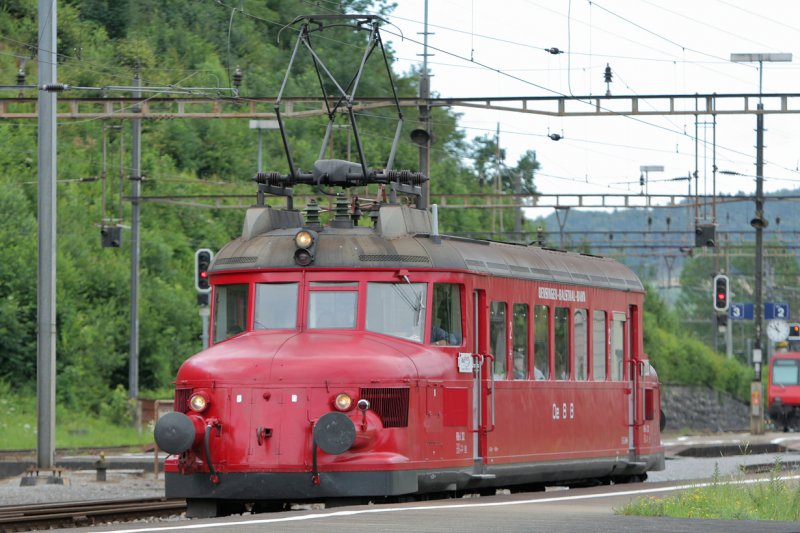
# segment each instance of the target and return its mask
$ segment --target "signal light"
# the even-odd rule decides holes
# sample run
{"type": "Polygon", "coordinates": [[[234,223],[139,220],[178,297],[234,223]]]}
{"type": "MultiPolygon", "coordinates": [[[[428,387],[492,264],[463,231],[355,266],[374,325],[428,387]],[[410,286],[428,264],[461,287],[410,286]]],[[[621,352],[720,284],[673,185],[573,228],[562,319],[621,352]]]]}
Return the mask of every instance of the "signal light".
{"type": "Polygon", "coordinates": [[[786,340],[793,341],[800,341],[800,323],[790,323],[789,326],[789,334],[786,340]]]}
{"type": "Polygon", "coordinates": [[[728,310],[729,306],[729,278],[725,275],[719,274],[714,277],[713,283],[714,291],[714,309],[717,311],[724,312],[728,310]]]}
{"type": "Polygon", "coordinates": [[[203,248],[205,249],[198,249],[195,254],[195,287],[197,291],[202,294],[205,294],[209,293],[211,289],[208,270],[213,257],[211,250],[203,248]]]}

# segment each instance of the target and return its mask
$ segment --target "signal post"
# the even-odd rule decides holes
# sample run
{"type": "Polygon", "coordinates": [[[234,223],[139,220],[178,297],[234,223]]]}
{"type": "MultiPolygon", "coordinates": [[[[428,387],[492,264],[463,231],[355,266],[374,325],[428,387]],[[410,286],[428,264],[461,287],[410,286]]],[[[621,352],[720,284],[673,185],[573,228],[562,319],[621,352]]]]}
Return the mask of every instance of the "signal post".
{"type": "Polygon", "coordinates": [[[202,248],[195,251],[195,287],[198,293],[199,314],[202,320],[202,341],[203,349],[208,348],[209,342],[209,320],[210,314],[209,303],[210,283],[208,277],[208,271],[213,257],[213,253],[210,249],[202,248]]]}

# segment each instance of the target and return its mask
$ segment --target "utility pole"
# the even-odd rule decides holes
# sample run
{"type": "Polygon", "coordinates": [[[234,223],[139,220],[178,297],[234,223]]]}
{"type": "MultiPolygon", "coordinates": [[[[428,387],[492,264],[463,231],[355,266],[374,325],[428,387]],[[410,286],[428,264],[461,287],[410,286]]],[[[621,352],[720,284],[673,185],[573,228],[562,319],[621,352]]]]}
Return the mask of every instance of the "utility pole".
{"type": "MultiPolygon", "coordinates": [[[[132,210],[131,221],[131,297],[129,375],[129,397],[137,400],[139,391],[139,279],[140,257],[140,203],[139,198],[141,194],[141,118],[132,119],[132,159],[130,180],[132,184],[131,201],[132,210]]],[[[133,82],[135,88],[133,92],[134,98],[141,98],[141,81],[138,64],[133,82]]],[[[136,103],[131,110],[139,113],[140,107],[136,103]]],[[[139,420],[137,415],[135,422],[137,429],[139,426],[139,420]]]]}
{"type": "Polygon", "coordinates": [[[731,62],[758,62],[759,80],[759,102],[757,106],[757,134],[755,215],[750,224],[755,230],[755,292],[754,303],[755,335],[752,356],[754,368],[754,379],[751,385],[751,434],[764,434],[764,415],[761,376],[763,348],[761,343],[763,327],[763,230],[767,224],[764,214],[763,171],[763,151],[764,109],[761,97],[763,93],[763,62],[790,62],[793,54],[787,53],[747,53],[743,54],[731,54],[731,62]]]}
{"type": "Polygon", "coordinates": [[[57,165],[56,92],[45,90],[47,86],[57,84],[57,2],[50,0],[38,0],[38,78],[39,82],[38,151],[38,253],[37,294],[37,466],[42,469],[50,468],[54,465],[55,445],[56,336],[56,185],[57,165]]]}
{"type": "MultiPolygon", "coordinates": [[[[420,121],[423,127],[423,132],[412,132],[412,137],[416,134],[416,140],[419,146],[419,169],[425,176],[430,177],[430,158],[431,136],[430,103],[430,78],[428,70],[428,0],[425,0],[424,9],[423,52],[423,62],[422,71],[420,77],[420,85],[419,89],[421,104],[419,108],[420,121]]],[[[421,201],[423,207],[428,208],[430,195],[430,181],[428,180],[422,184],[422,196],[421,201]]]]}
{"type": "MultiPolygon", "coordinates": [[[[755,294],[754,303],[755,335],[753,353],[754,379],[751,385],[751,434],[763,434],[764,430],[763,422],[762,387],[761,381],[763,314],[763,230],[767,223],[764,216],[763,173],[763,114],[757,114],[756,194],[755,203],[755,217],[750,221],[755,230],[755,294]]],[[[759,102],[757,109],[762,110],[764,105],[759,102]]]]}

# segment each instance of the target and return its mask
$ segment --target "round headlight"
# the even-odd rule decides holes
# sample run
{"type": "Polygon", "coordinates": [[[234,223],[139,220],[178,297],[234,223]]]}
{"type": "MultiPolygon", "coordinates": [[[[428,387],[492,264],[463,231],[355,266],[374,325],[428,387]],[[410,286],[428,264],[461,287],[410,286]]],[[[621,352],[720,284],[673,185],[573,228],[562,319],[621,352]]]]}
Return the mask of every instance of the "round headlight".
{"type": "Polygon", "coordinates": [[[314,240],[313,236],[310,232],[305,230],[300,230],[295,236],[295,242],[297,246],[302,249],[307,249],[312,245],[314,240]]]}
{"type": "Polygon", "coordinates": [[[208,397],[202,393],[196,393],[191,396],[189,400],[189,405],[192,410],[196,412],[202,412],[208,407],[209,401],[208,397]]]}
{"type": "Polygon", "coordinates": [[[334,401],[334,405],[337,410],[342,411],[347,411],[351,409],[353,404],[353,399],[346,393],[341,393],[336,396],[334,401]]]}

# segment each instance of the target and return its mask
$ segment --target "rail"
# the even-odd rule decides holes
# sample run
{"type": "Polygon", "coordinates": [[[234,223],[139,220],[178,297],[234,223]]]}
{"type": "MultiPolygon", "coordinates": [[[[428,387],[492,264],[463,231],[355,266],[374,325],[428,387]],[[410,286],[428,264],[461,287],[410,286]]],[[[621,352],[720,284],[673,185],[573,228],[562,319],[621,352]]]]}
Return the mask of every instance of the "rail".
{"type": "Polygon", "coordinates": [[[148,517],[176,515],[186,511],[186,503],[184,499],[148,498],[139,499],[66,502],[23,505],[0,506],[0,531],[28,531],[61,527],[81,527],[118,520],[130,520],[148,517]]]}

